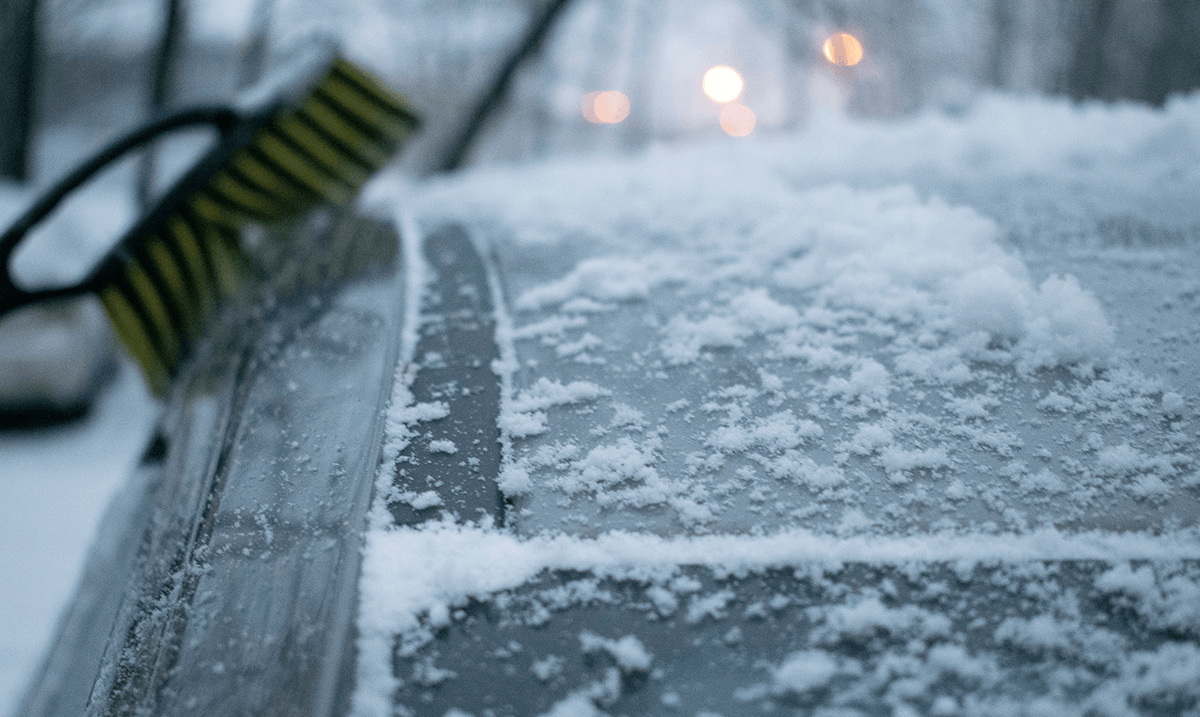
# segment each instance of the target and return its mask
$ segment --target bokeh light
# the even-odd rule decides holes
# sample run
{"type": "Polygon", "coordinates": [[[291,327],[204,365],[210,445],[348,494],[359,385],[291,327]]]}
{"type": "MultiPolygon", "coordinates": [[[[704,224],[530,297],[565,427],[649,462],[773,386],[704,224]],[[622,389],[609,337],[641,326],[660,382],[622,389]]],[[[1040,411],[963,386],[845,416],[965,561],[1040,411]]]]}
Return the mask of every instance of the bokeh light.
{"type": "Polygon", "coordinates": [[[729,66],[717,66],[708,70],[703,77],[703,89],[706,95],[716,102],[725,103],[733,101],[741,94],[744,84],[742,78],[738,72],[729,66]]]}
{"type": "Polygon", "coordinates": [[[858,39],[847,33],[837,33],[826,40],[823,47],[824,54],[828,61],[836,65],[853,66],[863,59],[863,48],[858,39]]]}
{"type": "Polygon", "coordinates": [[[594,103],[595,114],[601,123],[618,123],[622,121],[628,116],[630,109],[630,102],[626,95],[618,91],[605,91],[596,96],[594,103]]]}
{"type": "Polygon", "coordinates": [[[614,124],[622,121],[627,118],[630,108],[628,97],[619,91],[596,91],[585,94],[581,106],[581,111],[585,119],[593,123],[603,123],[614,124]]]}
{"type": "Polygon", "coordinates": [[[602,93],[599,91],[593,91],[584,95],[581,102],[581,111],[583,116],[588,122],[595,123],[601,123],[595,112],[595,104],[596,98],[602,93]]]}
{"type": "Polygon", "coordinates": [[[720,114],[720,124],[723,130],[731,136],[740,137],[750,134],[754,129],[756,122],[756,117],[751,109],[739,103],[729,103],[722,107],[720,114]]]}

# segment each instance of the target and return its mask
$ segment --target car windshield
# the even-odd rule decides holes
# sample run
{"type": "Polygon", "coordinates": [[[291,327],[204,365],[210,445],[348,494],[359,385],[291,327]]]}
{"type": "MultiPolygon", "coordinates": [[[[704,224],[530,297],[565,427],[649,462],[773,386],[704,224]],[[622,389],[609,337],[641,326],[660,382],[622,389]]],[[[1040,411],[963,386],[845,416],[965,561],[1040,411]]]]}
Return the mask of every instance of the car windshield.
{"type": "MultiPolygon", "coordinates": [[[[812,128],[802,137],[767,140],[735,155],[717,144],[602,165],[582,162],[483,172],[427,190],[415,210],[429,222],[469,221],[492,257],[508,294],[511,390],[500,422],[512,446],[499,485],[515,501],[512,525],[526,535],[547,530],[589,535],[616,528],[665,534],[767,532],[793,526],[825,533],[919,534],[949,530],[1008,534],[1036,529],[1136,531],[1191,527],[1198,517],[1191,439],[1181,399],[1197,388],[1189,340],[1139,341],[1154,323],[1184,326],[1196,257],[1181,239],[1180,216],[1158,210],[1141,172],[1161,176],[1188,170],[1179,154],[1140,155],[1136,180],[1123,173],[1125,150],[1079,147],[1096,118],[1054,100],[1022,101],[1021,122],[1054,127],[1043,154],[1012,158],[1018,148],[997,137],[998,117],[1010,127],[1014,101],[995,98],[986,109],[954,123],[931,115],[872,130],[869,142],[854,136],[868,128],[812,128]],[[887,148],[892,165],[940,163],[928,183],[873,187],[870,156],[887,148]],[[1087,209],[1087,227],[1068,203],[1119,194],[1119,204],[1087,209]],[[864,168],[861,176],[821,182],[829,164],[864,168]],[[1028,184],[1038,186],[1042,207],[1002,206],[1028,199],[1028,184]],[[962,189],[945,199],[946,175],[961,177],[962,189]],[[1070,167],[1086,151],[1088,168],[1070,167]]],[[[1161,135],[1158,116],[1145,109],[1110,144],[1140,146],[1161,135]]],[[[1171,111],[1194,117],[1194,103],[1171,111]]]]}
{"type": "Polygon", "coordinates": [[[502,284],[506,391],[501,419],[508,450],[498,482],[512,504],[510,525],[526,535],[548,530],[586,536],[621,528],[668,535],[763,532],[795,526],[826,533],[922,534],[945,530],[1008,533],[1036,528],[1154,530],[1194,525],[1198,514],[1182,400],[1197,388],[1186,340],[1146,336],[1152,325],[1186,325],[1192,237],[1200,217],[1194,202],[1194,100],[1175,99],[1165,108],[1080,106],[1063,99],[985,94],[978,89],[988,72],[1008,72],[1009,81],[1085,93],[1073,68],[1097,19],[1049,7],[1012,17],[934,6],[921,18],[887,7],[773,9],[714,2],[687,11],[673,6],[636,16],[589,4],[569,8],[473,155],[477,163],[549,157],[540,165],[478,170],[460,179],[437,180],[402,203],[423,232],[463,222],[502,284]],[[1025,63],[1022,44],[987,46],[984,35],[1043,20],[1059,44],[1037,64],[1025,63]],[[754,119],[744,137],[715,120],[732,105],[745,105],[754,119]],[[607,119],[594,91],[613,87],[626,107],[607,119]],[[695,80],[713,66],[729,70],[731,88],[695,80]],[[625,35],[624,45],[599,42],[605,34],[625,35]]]}
{"type": "MultiPolygon", "coordinates": [[[[438,681],[436,670],[466,659],[455,645],[486,636],[494,619],[522,638],[496,652],[509,665],[526,639],[540,646],[528,655],[538,679],[556,685],[554,656],[576,649],[609,654],[625,680],[655,654],[666,672],[683,680],[677,638],[616,619],[596,605],[618,605],[646,620],[692,625],[693,644],[737,646],[760,612],[798,603],[812,632],[773,653],[759,634],[767,682],[712,676],[710,705],[907,705],[952,714],[972,698],[940,697],[946,655],[916,647],[910,672],[888,673],[906,643],[972,645],[978,659],[1002,661],[1000,688],[975,704],[995,706],[1064,690],[1018,676],[1030,664],[1071,671],[1082,653],[1051,653],[1034,625],[1087,642],[1114,637],[1093,622],[1091,596],[1129,594],[1135,572],[1109,571],[1105,561],[1195,558],[1200,494],[1189,399],[1197,390],[1194,323],[1197,135],[1200,107],[1193,96],[1160,107],[1080,105],[1064,98],[979,93],[962,105],[952,89],[922,110],[895,117],[905,95],[872,95],[889,70],[825,76],[848,45],[839,40],[808,68],[811,103],[797,129],[771,131],[769,119],[743,139],[715,124],[677,140],[683,116],[661,109],[649,125],[614,123],[616,132],[650,134],[639,153],[596,156],[596,134],[543,161],[485,168],[379,194],[406,231],[409,258],[421,259],[420,243],[457,225],[481,255],[493,300],[502,451],[497,482],[506,502],[503,530],[421,488],[388,494],[414,523],[377,511],[364,561],[360,700],[388,692],[449,706],[465,686],[438,681]],[[900,685],[902,673],[912,678],[912,695],[869,698],[831,684],[900,685]],[[579,644],[547,647],[536,634],[545,625],[577,630],[579,644]],[[1013,644],[1042,657],[1003,662],[1013,644]],[[375,668],[389,653],[403,665],[386,673],[375,668]],[[865,577],[849,565],[891,566],[865,577]],[[502,617],[474,616],[477,599],[502,617]],[[896,640],[893,650],[870,641],[883,633],[896,640]],[[1022,590],[1041,596],[1022,608],[1022,590]]],[[[391,410],[398,482],[419,483],[426,455],[469,463],[472,449],[439,429],[459,415],[457,395],[474,389],[447,380],[418,396],[398,387],[391,410]]],[[[546,714],[589,714],[637,693],[574,676],[546,714]]],[[[407,267],[422,326],[450,321],[456,306],[417,299],[443,276],[422,259],[407,267]]],[[[1182,611],[1192,572],[1156,571],[1160,609],[1182,611]]],[[[500,124],[478,156],[502,157],[513,142],[532,141],[525,123],[500,124]]],[[[405,345],[416,376],[454,363],[414,337],[405,345]]],[[[546,110],[548,144],[579,109],[546,110]]],[[[1142,688],[1127,680],[1112,688],[1126,704],[1145,705],[1142,688]]],[[[1072,688],[1086,695],[1104,680],[1091,674],[1072,688]]],[[[664,706],[680,698],[669,678],[661,688],[664,706]]],[[[1116,657],[1104,668],[1124,673],[1130,662],[1116,657]]]]}

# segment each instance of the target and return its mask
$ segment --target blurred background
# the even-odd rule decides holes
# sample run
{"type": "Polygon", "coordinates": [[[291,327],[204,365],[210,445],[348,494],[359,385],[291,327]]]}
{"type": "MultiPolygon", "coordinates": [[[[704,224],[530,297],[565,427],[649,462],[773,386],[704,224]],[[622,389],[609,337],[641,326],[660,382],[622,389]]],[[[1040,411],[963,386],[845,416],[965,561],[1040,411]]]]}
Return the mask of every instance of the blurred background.
{"type": "MultiPolygon", "coordinates": [[[[1200,2],[1180,0],[508,0],[0,0],[0,227],[5,227],[39,191],[116,136],[171,108],[228,101],[300,50],[320,40],[339,43],[346,54],[410,97],[423,113],[426,129],[404,152],[399,169],[415,178],[472,166],[570,156],[600,156],[642,151],[660,144],[801,132],[819,118],[888,122],[925,111],[961,116],[993,92],[1069,97],[1078,102],[1165,104],[1170,96],[1200,86],[1200,2]],[[707,83],[700,79],[717,66],[733,69],[707,83]]],[[[0,320],[0,583],[0,715],[13,707],[53,630],[102,510],[142,450],[158,412],[133,368],[120,361],[99,312],[85,303],[32,318],[0,320]]],[[[153,159],[134,158],[105,173],[67,203],[10,263],[32,283],[67,280],[84,272],[168,179],[201,151],[207,138],[201,132],[161,147],[153,159]]]]}
{"type": "Polygon", "coordinates": [[[1028,92],[1110,101],[1127,100],[1157,104],[1200,83],[1200,6],[1187,0],[848,0],[512,0],[503,3],[478,0],[354,0],[335,4],[312,0],[3,0],[0,97],[0,174],[14,180],[46,181],[86,151],[165,107],[225,100],[314,38],[333,38],[353,57],[408,94],[429,118],[421,146],[405,153],[406,166],[418,174],[440,168],[473,109],[534,26],[552,16],[543,41],[529,51],[466,161],[475,163],[632,148],[658,141],[721,132],[696,78],[712,65],[730,65],[746,80],[741,102],[755,113],[757,133],[789,131],[804,126],[816,108],[827,107],[859,117],[890,118],[929,108],[964,110],[981,90],[1028,92]],[[580,100],[591,91],[620,90],[634,109],[615,132],[580,121],[580,100]],[[822,49],[828,38],[845,31],[867,49],[853,66],[831,64],[822,49]]]}

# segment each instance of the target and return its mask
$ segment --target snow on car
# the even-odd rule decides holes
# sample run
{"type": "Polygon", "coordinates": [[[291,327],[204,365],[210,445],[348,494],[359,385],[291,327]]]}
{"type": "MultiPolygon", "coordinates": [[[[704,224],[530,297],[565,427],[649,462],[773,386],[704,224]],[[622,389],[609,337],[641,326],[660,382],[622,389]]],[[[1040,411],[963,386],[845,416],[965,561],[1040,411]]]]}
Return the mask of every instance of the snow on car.
{"type": "Polygon", "coordinates": [[[395,174],[374,184],[365,204],[400,229],[399,261],[392,233],[363,221],[352,231],[311,229],[337,259],[282,275],[280,286],[217,328],[177,385],[161,431],[103,533],[77,601],[26,705],[27,714],[128,713],[585,716],[632,714],[1192,714],[1200,703],[1200,552],[1195,414],[1199,255],[1196,249],[1200,98],[1178,98],[1162,110],[992,96],[961,118],[929,113],[883,124],[818,118],[800,134],[654,148],[634,158],[587,158],[478,169],[419,183],[395,174]],[[305,283],[327,270],[341,283],[305,283]]]}
{"type": "MultiPolygon", "coordinates": [[[[502,515],[430,509],[397,521],[387,505],[427,469],[407,452],[457,417],[408,391],[426,361],[411,336],[392,400],[388,455],[380,471],[362,573],[355,714],[738,714],[792,707],[832,714],[1183,714],[1200,703],[1200,542],[1196,533],[1200,488],[1190,397],[1195,395],[1195,246],[1190,240],[1141,241],[1102,230],[1114,214],[1151,237],[1172,236],[1170,223],[1195,219],[1160,192],[1195,192],[1200,106],[1193,96],[1165,109],[1072,107],[1061,101],[993,98],[959,121],[932,113],[889,125],[831,123],[788,138],[659,150],[628,160],[568,161],[477,171],[429,184],[401,202],[412,299],[442,279],[419,258],[422,238],[461,224],[484,259],[494,301],[500,405],[502,515]],[[1159,328],[1170,360],[1130,340],[1134,325],[1182,303],[1177,324],[1159,328]],[[1166,277],[1143,286],[1147,262],[1166,277]],[[1081,282],[1073,266],[1112,283],[1081,282]]],[[[440,320],[436,303],[425,302],[418,325],[440,320]]]]}

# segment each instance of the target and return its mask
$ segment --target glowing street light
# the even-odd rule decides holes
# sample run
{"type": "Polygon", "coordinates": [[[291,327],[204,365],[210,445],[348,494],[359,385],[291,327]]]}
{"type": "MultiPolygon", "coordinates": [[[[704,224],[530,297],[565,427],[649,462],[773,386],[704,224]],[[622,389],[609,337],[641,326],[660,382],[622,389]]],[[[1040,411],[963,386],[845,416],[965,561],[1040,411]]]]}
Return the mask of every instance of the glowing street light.
{"type": "Polygon", "coordinates": [[[596,96],[594,103],[595,114],[601,123],[618,123],[622,121],[628,116],[630,109],[630,102],[626,95],[618,91],[605,91],[596,96]]]}
{"type": "Polygon", "coordinates": [[[828,37],[823,46],[823,52],[828,61],[836,65],[847,66],[853,66],[863,59],[863,48],[858,39],[847,33],[838,33],[828,37]]]}
{"type": "Polygon", "coordinates": [[[585,119],[593,123],[616,124],[627,118],[630,108],[628,97],[619,91],[596,91],[585,94],[581,106],[581,111],[585,119]]]}
{"type": "Polygon", "coordinates": [[[738,72],[729,66],[715,66],[707,71],[703,78],[703,89],[706,95],[718,103],[727,103],[736,99],[741,94],[744,84],[742,78],[738,72]]]}

